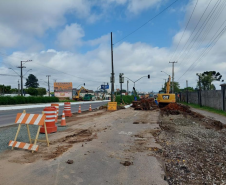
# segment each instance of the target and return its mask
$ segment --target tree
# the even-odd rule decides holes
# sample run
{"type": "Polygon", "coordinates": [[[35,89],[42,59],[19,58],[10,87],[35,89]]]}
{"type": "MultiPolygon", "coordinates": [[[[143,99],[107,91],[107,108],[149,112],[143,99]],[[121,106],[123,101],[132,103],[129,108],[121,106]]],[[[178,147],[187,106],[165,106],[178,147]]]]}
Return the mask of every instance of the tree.
{"type": "Polygon", "coordinates": [[[197,83],[197,88],[203,90],[214,90],[216,89],[213,83],[212,85],[213,80],[214,81],[220,81],[222,77],[222,76],[219,72],[213,71],[206,71],[201,74],[197,74],[198,77],[199,75],[199,79],[197,83]]]}
{"type": "Polygon", "coordinates": [[[30,94],[32,96],[37,96],[38,94],[38,90],[34,88],[30,87],[27,89],[26,88],[26,93],[30,94]]]}
{"type": "Polygon", "coordinates": [[[40,96],[42,96],[46,94],[46,89],[44,88],[37,88],[38,94],[40,96]]]}
{"type": "MultiPolygon", "coordinates": [[[[180,92],[180,87],[179,82],[175,82],[173,83],[174,89],[174,93],[180,92]]],[[[166,91],[166,87],[167,83],[165,83],[164,86],[161,91],[167,92],[166,91]]],[[[171,81],[170,86],[171,86],[170,91],[171,92],[172,87],[172,83],[171,81]]]]}
{"type": "Polygon", "coordinates": [[[188,88],[180,89],[181,92],[186,92],[187,91],[192,92],[196,90],[192,87],[186,87],[188,88]]]}
{"type": "Polygon", "coordinates": [[[38,88],[39,85],[38,80],[35,75],[31,74],[30,74],[26,80],[25,86],[28,88],[30,87],[34,88],[38,88]]]}
{"type": "Polygon", "coordinates": [[[9,94],[11,89],[11,86],[0,85],[0,93],[5,94],[9,94]]]}

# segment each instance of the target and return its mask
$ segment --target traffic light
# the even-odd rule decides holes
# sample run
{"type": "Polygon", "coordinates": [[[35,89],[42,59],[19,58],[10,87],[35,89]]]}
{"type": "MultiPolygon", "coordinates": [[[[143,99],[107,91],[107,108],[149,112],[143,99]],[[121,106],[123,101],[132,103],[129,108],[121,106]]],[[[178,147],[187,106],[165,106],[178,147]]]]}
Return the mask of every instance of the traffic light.
{"type": "Polygon", "coordinates": [[[84,85],[85,87],[85,82],[84,85]]]}
{"type": "Polygon", "coordinates": [[[150,79],[150,75],[148,73],[148,79],[150,79]]]}

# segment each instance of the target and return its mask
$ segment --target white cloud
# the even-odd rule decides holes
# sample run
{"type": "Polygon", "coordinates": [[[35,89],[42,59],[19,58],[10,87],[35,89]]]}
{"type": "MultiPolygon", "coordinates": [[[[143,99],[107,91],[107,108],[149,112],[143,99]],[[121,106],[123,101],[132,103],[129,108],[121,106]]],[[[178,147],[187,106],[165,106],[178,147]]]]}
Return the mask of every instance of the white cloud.
{"type": "Polygon", "coordinates": [[[65,49],[69,49],[74,47],[75,46],[81,46],[82,44],[82,40],[81,42],[82,36],[83,38],[85,34],[81,26],[75,23],[74,23],[70,25],[66,25],[64,30],[60,33],[58,35],[57,42],[59,46],[65,49]]]}
{"type": "Polygon", "coordinates": [[[163,1],[161,0],[128,0],[128,8],[129,12],[131,12],[135,14],[137,14],[144,10],[146,10],[150,8],[151,7],[155,6],[161,2],[163,1]]]}

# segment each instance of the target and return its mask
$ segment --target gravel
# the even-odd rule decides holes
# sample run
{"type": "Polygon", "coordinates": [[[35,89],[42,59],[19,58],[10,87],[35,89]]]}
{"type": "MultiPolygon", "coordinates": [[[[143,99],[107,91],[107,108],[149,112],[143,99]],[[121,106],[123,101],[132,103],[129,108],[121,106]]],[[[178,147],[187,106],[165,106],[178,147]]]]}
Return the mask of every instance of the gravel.
{"type": "MultiPolygon", "coordinates": [[[[6,151],[4,150],[9,150],[12,148],[8,147],[8,145],[10,140],[14,140],[18,128],[18,124],[15,124],[16,126],[7,127],[3,128],[0,129],[0,153],[6,151]]],[[[26,125],[22,125],[18,136],[17,139],[17,141],[29,143],[29,140],[26,125]]],[[[38,127],[36,126],[29,126],[30,132],[31,134],[31,138],[34,139],[36,135],[38,127]]],[[[66,127],[59,127],[58,126],[57,131],[62,131],[66,129],[66,127]]],[[[45,138],[45,134],[39,134],[39,139],[44,138],[45,138]]],[[[54,134],[56,133],[51,133],[54,134]]],[[[52,134],[47,134],[50,135],[52,134]]]]}
{"type": "Polygon", "coordinates": [[[162,131],[156,138],[157,142],[162,146],[161,152],[156,152],[157,156],[161,157],[165,164],[165,170],[166,174],[165,179],[170,184],[226,184],[226,147],[224,147],[226,140],[226,129],[220,129],[217,126],[209,125],[201,119],[190,116],[184,117],[182,114],[178,115],[163,116],[161,125],[162,131]]]}

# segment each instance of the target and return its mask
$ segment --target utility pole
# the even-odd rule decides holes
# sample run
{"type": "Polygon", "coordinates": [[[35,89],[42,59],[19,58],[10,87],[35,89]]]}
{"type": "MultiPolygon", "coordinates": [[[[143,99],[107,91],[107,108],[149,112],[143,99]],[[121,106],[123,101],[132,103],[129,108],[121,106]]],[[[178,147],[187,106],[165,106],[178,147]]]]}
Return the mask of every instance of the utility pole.
{"type": "Polygon", "coordinates": [[[113,45],[112,32],[111,33],[111,63],[112,67],[111,80],[111,102],[113,102],[114,90],[114,84],[115,80],[114,76],[114,72],[113,57],[113,45]]]}
{"type": "Polygon", "coordinates": [[[122,102],[122,83],[124,83],[124,76],[123,78],[124,73],[120,73],[119,76],[119,81],[121,88],[121,104],[122,102]]]}
{"type": "Polygon", "coordinates": [[[186,82],[187,94],[186,92],[187,96],[186,101],[188,105],[188,80],[186,80],[186,82]]]}
{"type": "Polygon", "coordinates": [[[18,97],[20,93],[20,88],[19,79],[18,81],[18,97]]]}
{"type": "Polygon", "coordinates": [[[23,96],[23,70],[22,69],[25,68],[26,68],[26,67],[22,65],[23,63],[24,62],[24,63],[32,61],[33,60],[27,60],[27,61],[21,61],[21,64],[19,67],[16,68],[21,68],[21,75],[20,74],[21,80],[21,96],[23,96]]]}
{"type": "Polygon", "coordinates": [[[172,63],[172,93],[174,93],[174,64],[178,62],[173,61],[175,62],[170,62],[168,63],[172,63]]]}
{"type": "Polygon", "coordinates": [[[47,78],[48,76],[48,86],[49,98],[50,96],[50,88],[49,81],[49,77],[51,77],[51,75],[46,75],[47,78]]]}
{"type": "Polygon", "coordinates": [[[128,87],[129,81],[127,79],[127,94],[128,92],[129,87],[128,89],[128,87]]]}

